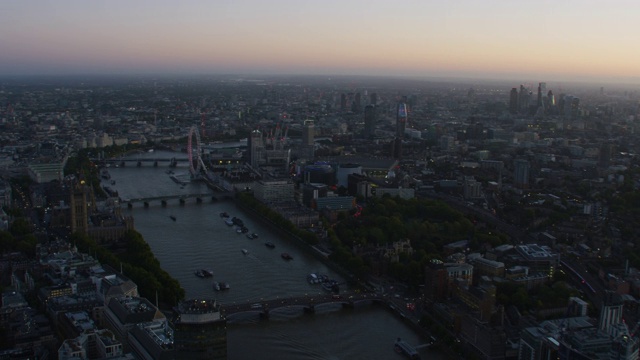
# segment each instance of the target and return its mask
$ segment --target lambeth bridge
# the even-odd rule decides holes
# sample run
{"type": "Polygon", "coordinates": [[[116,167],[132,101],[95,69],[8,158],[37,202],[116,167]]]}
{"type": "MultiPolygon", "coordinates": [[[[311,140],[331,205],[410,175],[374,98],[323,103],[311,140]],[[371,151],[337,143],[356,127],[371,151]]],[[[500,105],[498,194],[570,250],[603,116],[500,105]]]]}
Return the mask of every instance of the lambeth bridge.
{"type": "Polygon", "coordinates": [[[300,308],[306,313],[314,313],[316,306],[327,304],[341,304],[343,308],[354,308],[358,303],[369,304],[385,304],[386,302],[381,295],[373,293],[358,293],[337,295],[328,293],[326,294],[318,294],[267,300],[257,302],[234,304],[223,304],[223,308],[227,319],[232,319],[237,315],[243,313],[253,313],[258,314],[261,318],[268,319],[270,312],[278,309],[295,307],[300,308]]]}

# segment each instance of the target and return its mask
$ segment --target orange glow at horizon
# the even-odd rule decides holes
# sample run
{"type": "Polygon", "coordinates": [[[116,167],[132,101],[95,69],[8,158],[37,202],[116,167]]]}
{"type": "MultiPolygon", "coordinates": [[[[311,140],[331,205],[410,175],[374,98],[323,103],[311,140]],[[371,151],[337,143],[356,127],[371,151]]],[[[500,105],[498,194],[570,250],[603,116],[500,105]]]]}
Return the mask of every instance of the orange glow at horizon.
{"type": "Polygon", "coordinates": [[[329,0],[320,4],[301,4],[280,0],[267,4],[255,1],[236,3],[187,3],[183,6],[161,0],[154,2],[144,0],[128,5],[126,13],[119,7],[86,3],[56,4],[35,0],[28,3],[0,3],[0,49],[0,72],[15,73],[93,71],[97,72],[122,71],[262,72],[273,73],[387,75],[463,75],[567,77],[640,78],[640,49],[635,46],[636,18],[640,5],[628,0],[615,0],[601,4],[591,0],[568,0],[562,3],[542,1],[546,6],[534,7],[494,0],[429,3],[411,0],[402,6],[388,0],[373,3],[357,0],[344,4],[329,0]],[[554,12],[543,10],[553,3],[554,12]]]}

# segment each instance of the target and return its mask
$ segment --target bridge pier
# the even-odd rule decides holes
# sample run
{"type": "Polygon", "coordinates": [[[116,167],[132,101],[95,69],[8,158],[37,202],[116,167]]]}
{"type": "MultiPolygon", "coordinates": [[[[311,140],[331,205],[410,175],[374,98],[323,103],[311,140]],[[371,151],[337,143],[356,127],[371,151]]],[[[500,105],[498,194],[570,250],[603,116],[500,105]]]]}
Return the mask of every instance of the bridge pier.
{"type": "Polygon", "coordinates": [[[127,206],[129,209],[132,209],[133,205],[130,201],[129,203],[128,201],[127,206]]]}
{"type": "Polygon", "coordinates": [[[185,201],[186,202],[184,198],[181,198],[179,199],[180,205],[185,205],[185,201]]]}
{"type": "Polygon", "coordinates": [[[315,312],[315,305],[311,304],[308,305],[303,308],[305,314],[314,314],[315,312]]]}
{"type": "Polygon", "coordinates": [[[211,200],[212,202],[216,202],[218,200],[217,197],[213,196],[212,196],[211,200]]]}
{"type": "Polygon", "coordinates": [[[165,200],[161,200],[161,205],[164,207],[168,206],[167,205],[167,201],[165,200]]]}
{"type": "Polygon", "coordinates": [[[202,204],[202,198],[201,197],[197,197],[196,200],[196,202],[200,204],[201,202],[202,204]]]}
{"type": "Polygon", "coordinates": [[[149,202],[148,201],[144,201],[144,207],[147,208],[149,207],[149,202]]]}
{"type": "Polygon", "coordinates": [[[156,161],[158,160],[154,161],[153,165],[154,167],[158,167],[158,161],[156,161]]]}
{"type": "Polygon", "coordinates": [[[270,310],[266,308],[259,314],[261,319],[263,319],[268,320],[270,316],[269,311],[270,310]]]}
{"type": "Polygon", "coordinates": [[[137,162],[137,167],[141,167],[142,166],[142,162],[140,161],[137,162]]]}
{"type": "Polygon", "coordinates": [[[125,167],[125,161],[121,161],[120,164],[121,167],[125,167]]]}
{"type": "Polygon", "coordinates": [[[354,305],[353,301],[348,301],[350,302],[343,302],[342,305],[343,308],[353,309],[354,307],[354,305]]]}

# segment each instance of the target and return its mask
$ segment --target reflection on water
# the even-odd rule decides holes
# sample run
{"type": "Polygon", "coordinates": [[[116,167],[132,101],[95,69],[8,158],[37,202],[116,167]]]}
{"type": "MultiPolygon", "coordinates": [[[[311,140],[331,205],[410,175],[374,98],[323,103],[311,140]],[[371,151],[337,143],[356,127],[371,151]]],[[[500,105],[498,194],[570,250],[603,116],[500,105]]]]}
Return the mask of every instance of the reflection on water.
{"type": "MultiPolygon", "coordinates": [[[[345,281],[312,256],[300,251],[298,247],[272,233],[269,228],[245,214],[231,201],[212,201],[209,197],[200,204],[191,198],[182,206],[178,200],[170,200],[164,208],[159,201],[150,203],[147,209],[139,202],[123,212],[133,215],[136,229],[143,235],[164,269],[180,282],[189,297],[214,297],[224,305],[258,302],[262,300],[325,293],[319,285],[308,284],[306,276],[312,272],[325,274],[341,282],[345,281]],[[239,234],[219,216],[222,211],[241,218],[251,233],[258,233],[258,239],[248,239],[245,234],[239,234]],[[228,291],[214,291],[212,281],[225,281],[231,285],[228,291]],[[212,269],[213,278],[198,278],[193,272],[198,269],[212,269]],[[284,261],[280,255],[283,251],[293,255],[293,261],[284,261]],[[264,246],[267,241],[274,242],[275,248],[264,246]],[[248,250],[248,255],[243,254],[242,249],[248,250]]],[[[269,320],[260,320],[256,313],[235,314],[228,327],[228,359],[403,359],[392,350],[395,339],[400,337],[415,345],[421,342],[420,338],[398,318],[380,306],[362,306],[348,310],[334,304],[319,305],[314,315],[304,313],[300,307],[274,309],[269,320]]],[[[109,172],[122,199],[187,194],[204,193],[209,190],[202,183],[192,182],[183,187],[171,180],[166,167],[147,166],[110,168],[109,172]]],[[[441,355],[433,351],[421,350],[425,359],[441,359],[441,355]]],[[[175,173],[189,173],[184,162],[174,169],[175,173]]],[[[161,157],[164,153],[156,151],[139,155],[161,157]]]]}

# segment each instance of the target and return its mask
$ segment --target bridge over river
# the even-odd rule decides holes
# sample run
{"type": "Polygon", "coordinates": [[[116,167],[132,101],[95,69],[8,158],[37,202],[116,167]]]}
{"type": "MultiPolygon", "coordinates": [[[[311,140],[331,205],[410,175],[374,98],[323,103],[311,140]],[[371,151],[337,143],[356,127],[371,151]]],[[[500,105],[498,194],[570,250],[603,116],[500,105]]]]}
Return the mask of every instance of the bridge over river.
{"type": "MultiPolygon", "coordinates": [[[[135,167],[141,167],[151,165],[154,167],[167,166],[172,168],[178,166],[179,163],[188,163],[190,158],[184,157],[153,157],[155,158],[146,157],[144,158],[112,158],[104,159],[92,158],[91,160],[97,163],[104,164],[105,166],[126,167],[135,165],[135,167]]],[[[202,160],[206,162],[208,168],[226,168],[231,164],[236,165],[242,163],[242,159],[235,156],[222,156],[224,157],[206,158],[202,160]]]]}
{"type": "Polygon", "coordinates": [[[319,294],[282,298],[249,303],[233,304],[222,305],[228,319],[232,319],[235,315],[243,313],[257,313],[263,318],[268,318],[270,312],[280,308],[295,307],[301,307],[305,313],[315,313],[315,306],[326,304],[340,304],[345,308],[352,308],[358,303],[387,303],[379,294],[371,293],[347,293],[339,295],[328,293],[326,294],[319,294]]]}
{"type": "Polygon", "coordinates": [[[178,194],[150,197],[126,199],[120,199],[121,203],[125,204],[126,203],[128,207],[132,207],[134,203],[143,203],[146,208],[153,202],[160,202],[162,206],[167,206],[170,200],[178,200],[179,205],[184,205],[188,199],[194,199],[195,197],[197,203],[202,203],[204,198],[213,201],[232,199],[233,194],[229,192],[224,193],[212,193],[190,194],[178,194]]]}

